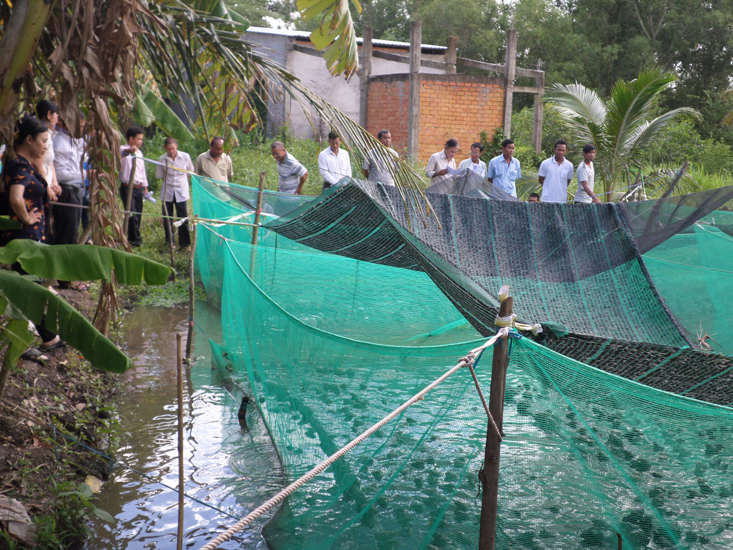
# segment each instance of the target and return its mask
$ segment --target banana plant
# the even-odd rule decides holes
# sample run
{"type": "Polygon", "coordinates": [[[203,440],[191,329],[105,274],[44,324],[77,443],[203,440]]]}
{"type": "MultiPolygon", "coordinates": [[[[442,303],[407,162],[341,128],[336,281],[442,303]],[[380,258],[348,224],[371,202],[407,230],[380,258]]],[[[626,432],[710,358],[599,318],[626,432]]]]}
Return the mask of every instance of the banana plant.
{"type": "MultiPolygon", "coordinates": [[[[111,341],[104,336],[80,313],[59,296],[30,279],[15,272],[0,270],[0,311],[4,312],[5,319],[0,325],[0,351],[3,355],[0,377],[0,394],[1,398],[11,368],[17,364],[22,354],[32,342],[28,321],[40,325],[45,314],[45,327],[75,348],[96,368],[121,374],[132,366],[131,360],[111,341]]],[[[45,245],[29,240],[17,239],[0,249],[0,263],[9,264],[19,263],[22,269],[33,276],[66,280],[86,281],[99,280],[110,282],[114,279],[121,284],[139,285],[143,281],[150,285],[164,285],[168,278],[170,268],[145,258],[111,248],[89,245],[45,245]]]]}

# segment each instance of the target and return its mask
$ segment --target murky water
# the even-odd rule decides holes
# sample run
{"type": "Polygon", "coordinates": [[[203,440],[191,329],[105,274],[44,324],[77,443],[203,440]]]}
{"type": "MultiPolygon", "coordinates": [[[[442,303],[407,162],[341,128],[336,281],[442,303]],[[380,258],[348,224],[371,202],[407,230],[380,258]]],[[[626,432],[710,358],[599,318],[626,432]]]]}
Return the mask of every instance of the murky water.
{"type": "MultiPolygon", "coordinates": [[[[93,527],[94,537],[87,545],[87,550],[169,549],[175,547],[178,515],[178,493],[163,486],[178,488],[176,341],[176,332],[186,335],[187,308],[139,307],[124,319],[124,333],[128,354],[136,365],[122,377],[122,389],[117,398],[123,433],[112,480],[105,484],[96,504],[116,518],[114,526],[97,520],[93,527]]],[[[198,302],[196,318],[201,327],[194,336],[194,351],[199,360],[186,370],[184,384],[184,445],[186,494],[202,502],[186,499],[184,548],[199,548],[282,488],[283,478],[277,455],[255,407],[248,409],[246,430],[240,425],[237,415],[241,392],[212,369],[207,335],[220,342],[220,312],[198,302]]],[[[267,517],[219,548],[267,548],[259,531],[267,517]]]]}

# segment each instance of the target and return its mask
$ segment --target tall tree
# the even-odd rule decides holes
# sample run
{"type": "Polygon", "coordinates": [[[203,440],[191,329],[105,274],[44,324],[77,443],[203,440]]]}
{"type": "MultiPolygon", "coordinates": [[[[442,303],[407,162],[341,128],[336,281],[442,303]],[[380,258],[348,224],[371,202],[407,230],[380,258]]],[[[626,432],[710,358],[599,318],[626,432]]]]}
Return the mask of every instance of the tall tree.
{"type": "Polygon", "coordinates": [[[605,194],[611,192],[621,179],[625,165],[638,167],[644,152],[670,123],[681,117],[699,118],[699,113],[692,109],[683,107],[654,116],[659,95],[677,80],[675,75],[660,68],[656,67],[643,71],[632,81],[618,80],[613,87],[608,101],[604,102],[597,93],[580,84],[563,85],[555,84],[545,98],[554,105],[566,121],[576,143],[592,143],[597,149],[596,163],[605,194]]]}

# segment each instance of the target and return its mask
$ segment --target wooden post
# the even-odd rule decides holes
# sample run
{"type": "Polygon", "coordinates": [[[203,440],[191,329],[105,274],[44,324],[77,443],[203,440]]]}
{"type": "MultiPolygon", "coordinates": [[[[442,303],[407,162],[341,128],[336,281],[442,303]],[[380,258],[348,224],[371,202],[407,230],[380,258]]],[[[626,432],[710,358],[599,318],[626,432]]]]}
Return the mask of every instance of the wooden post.
{"type": "Polygon", "coordinates": [[[447,45],[447,49],[445,55],[445,61],[448,66],[446,73],[449,74],[456,74],[457,52],[457,37],[452,36],[448,38],[447,45]]]}
{"type": "Polygon", "coordinates": [[[190,361],[191,359],[194,322],[194,313],[195,301],[194,297],[195,285],[195,258],[197,239],[197,222],[192,223],[192,240],[190,249],[189,270],[189,305],[188,309],[189,317],[189,323],[186,346],[186,360],[190,361]]]}
{"type": "Polygon", "coordinates": [[[363,30],[362,55],[362,68],[360,72],[360,110],[359,123],[363,128],[367,128],[369,78],[371,73],[372,53],[372,44],[373,28],[370,26],[365,26],[363,30]]]}
{"type": "Polygon", "coordinates": [[[419,157],[419,133],[420,111],[420,79],[421,51],[421,21],[412,21],[410,28],[410,52],[409,95],[408,138],[408,145],[407,149],[408,161],[413,162],[417,162],[419,157]]]}
{"type": "Polygon", "coordinates": [[[265,182],[266,172],[262,171],[260,174],[259,191],[256,212],[255,210],[254,222],[252,242],[253,247],[250,253],[250,276],[254,281],[254,274],[256,254],[256,249],[254,248],[257,244],[258,233],[263,195],[264,186],[265,182]]]}
{"type": "Polygon", "coordinates": [[[255,226],[253,229],[252,242],[253,246],[257,244],[258,232],[258,225],[260,222],[260,217],[262,209],[263,195],[264,186],[265,184],[266,173],[267,172],[263,171],[260,173],[260,177],[258,189],[258,194],[257,205],[254,217],[254,222],[255,226]]]}
{"type": "MultiPolygon", "coordinates": [[[[543,116],[544,112],[543,93],[534,94],[534,108],[533,127],[532,142],[536,153],[540,155],[542,148],[543,116]]],[[[540,73],[542,74],[535,77],[535,87],[537,88],[544,89],[545,83],[544,72],[540,73]]],[[[537,69],[540,72],[542,64],[541,60],[538,60],[537,69]]]]}
{"type": "MultiPolygon", "coordinates": [[[[166,218],[163,219],[163,223],[167,224],[169,240],[169,249],[171,268],[175,270],[175,264],[173,240],[174,240],[173,230],[174,230],[172,221],[165,201],[165,198],[167,187],[168,161],[166,157],[166,163],[165,167],[163,189],[160,197],[162,210],[166,218]]],[[[175,277],[175,271],[173,271],[174,275],[175,277]]]]}
{"type": "MultiPolygon", "coordinates": [[[[487,424],[487,431],[483,474],[481,480],[483,493],[480,520],[479,550],[494,550],[495,546],[500,456],[501,443],[491,426],[487,424]]],[[[503,435],[503,419],[509,337],[501,337],[493,349],[493,355],[489,405],[490,412],[499,430],[503,435]]],[[[499,294],[504,297],[500,304],[499,317],[506,317],[511,315],[513,310],[513,299],[508,296],[509,286],[503,286],[499,294]]]]}
{"type": "Polygon", "coordinates": [[[503,128],[504,132],[507,137],[511,137],[511,123],[512,107],[514,83],[516,71],[516,59],[517,29],[510,29],[507,33],[507,40],[504,79],[505,89],[504,112],[504,119],[503,128]]]}
{"type": "Polygon", "coordinates": [[[134,188],[134,178],[136,171],[136,158],[134,155],[132,161],[132,166],[130,175],[128,183],[128,192],[126,200],[125,208],[125,212],[123,220],[123,234],[127,239],[128,232],[128,228],[130,217],[131,204],[132,200],[132,195],[134,188]]]}
{"type": "Polygon", "coordinates": [[[178,394],[178,428],[179,482],[178,505],[178,525],[177,550],[182,550],[182,546],[184,533],[184,496],[185,490],[183,446],[184,448],[183,425],[183,382],[182,349],[182,336],[179,332],[177,335],[177,372],[178,394]]]}

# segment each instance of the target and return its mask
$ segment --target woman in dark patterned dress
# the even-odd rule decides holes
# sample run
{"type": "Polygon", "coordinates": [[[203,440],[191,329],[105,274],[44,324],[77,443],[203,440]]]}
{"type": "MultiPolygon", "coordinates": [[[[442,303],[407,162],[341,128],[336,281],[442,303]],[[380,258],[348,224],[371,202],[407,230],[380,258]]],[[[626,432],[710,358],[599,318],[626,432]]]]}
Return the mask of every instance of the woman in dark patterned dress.
{"type": "MultiPolygon", "coordinates": [[[[14,139],[14,150],[17,156],[15,160],[4,163],[1,177],[0,204],[0,214],[7,215],[23,224],[22,228],[2,232],[0,236],[0,244],[4,245],[15,239],[31,239],[41,243],[46,240],[45,226],[46,222],[45,213],[49,198],[48,185],[45,179],[42,164],[48,145],[49,129],[34,117],[26,116],[19,121],[14,139]]],[[[67,345],[56,334],[49,331],[42,324],[36,328],[42,340],[41,349],[46,351],[67,345]]],[[[19,264],[14,264],[13,270],[24,273],[19,264]]]]}

